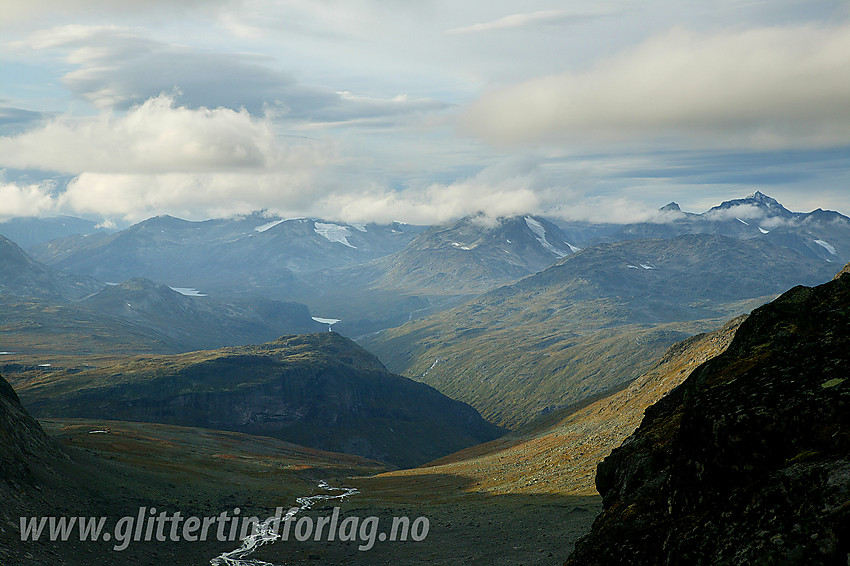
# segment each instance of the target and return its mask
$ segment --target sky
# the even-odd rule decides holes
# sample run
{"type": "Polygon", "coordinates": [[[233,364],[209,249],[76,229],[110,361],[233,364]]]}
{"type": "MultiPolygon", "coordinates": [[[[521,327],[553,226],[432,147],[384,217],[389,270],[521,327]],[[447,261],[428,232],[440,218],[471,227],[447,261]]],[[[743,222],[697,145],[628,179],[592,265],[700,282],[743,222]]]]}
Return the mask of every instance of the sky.
{"type": "Polygon", "coordinates": [[[120,226],[163,213],[194,220],[264,211],[270,216],[305,216],[353,222],[398,220],[427,225],[482,211],[491,216],[532,213],[599,222],[654,220],[658,207],[675,200],[685,210],[701,212],[723,201],[761,190],[793,210],[833,209],[850,215],[850,4],[844,0],[667,0],[465,0],[27,0],[0,0],[0,218],[68,214],[120,226]]]}

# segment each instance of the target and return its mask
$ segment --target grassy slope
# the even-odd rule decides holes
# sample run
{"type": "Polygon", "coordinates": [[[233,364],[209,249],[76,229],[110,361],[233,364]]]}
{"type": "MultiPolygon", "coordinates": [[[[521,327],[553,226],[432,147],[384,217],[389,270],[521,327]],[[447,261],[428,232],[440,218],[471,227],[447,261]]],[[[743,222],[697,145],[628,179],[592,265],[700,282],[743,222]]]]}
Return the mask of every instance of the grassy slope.
{"type": "Polygon", "coordinates": [[[245,515],[269,516],[278,505],[288,510],[298,496],[314,493],[321,478],[337,484],[350,475],[370,474],[386,469],[382,464],[353,456],[319,451],[268,438],[201,429],[114,421],[48,419],[40,422],[46,431],[63,444],[71,458],[33,467],[33,484],[21,486],[0,485],[3,506],[0,516],[5,531],[0,533],[0,563],[7,565],[38,565],[59,564],[71,566],[168,563],[179,564],[204,563],[221,552],[234,549],[233,543],[216,541],[214,536],[204,544],[135,542],[119,554],[108,542],[76,542],[73,537],[68,542],[20,542],[17,516],[108,516],[113,524],[119,517],[136,515],[140,507],[156,507],[169,513],[180,511],[183,515],[213,516],[240,506],[245,515]],[[108,434],[90,434],[91,430],[109,430],[108,434]]]}
{"type": "Polygon", "coordinates": [[[695,336],[675,345],[643,375],[621,390],[575,407],[554,412],[496,440],[469,448],[415,469],[390,472],[383,475],[389,477],[423,477],[449,475],[467,478],[467,491],[492,494],[531,494],[596,495],[594,484],[596,465],[634,431],[640,423],[644,410],[678,385],[701,363],[725,350],[744,317],[739,317],[714,332],[695,336]]]}

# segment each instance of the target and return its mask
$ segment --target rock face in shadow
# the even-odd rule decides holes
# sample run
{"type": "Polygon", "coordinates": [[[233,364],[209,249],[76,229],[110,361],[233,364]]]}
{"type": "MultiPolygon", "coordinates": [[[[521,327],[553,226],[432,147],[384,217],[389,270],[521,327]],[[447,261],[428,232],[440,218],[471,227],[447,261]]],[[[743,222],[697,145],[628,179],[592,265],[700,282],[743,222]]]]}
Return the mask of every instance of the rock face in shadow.
{"type": "Polygon", "coordinates": [[[846,564],[850,556],[850,274],[815,288],[796,287],[751,314],[742,324],[728,350],[697,368],[681,386],[647,410],[639,430],[599,465],[596,482],[605,507],[588,536],[579,543],[566,564],[846,564]]]}
{"type": "Polygon", "coordinates": [[[15,392],[6,380],[0,377],[0,482],[5,482],[15,489],[22,484],[32,483],[32,466],[56,458],[64,458],[62,451],[46,434],[41,427],[27,412],[21,404],[15,392]]]}

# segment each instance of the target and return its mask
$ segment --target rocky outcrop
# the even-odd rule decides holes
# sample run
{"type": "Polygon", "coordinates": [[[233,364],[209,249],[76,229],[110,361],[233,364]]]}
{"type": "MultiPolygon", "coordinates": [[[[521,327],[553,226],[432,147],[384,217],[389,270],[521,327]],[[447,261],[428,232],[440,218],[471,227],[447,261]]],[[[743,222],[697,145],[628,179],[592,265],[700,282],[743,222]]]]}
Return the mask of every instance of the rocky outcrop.
{"type": "Polygon", "coordinates": [[[728,350],[697,368],[680,387],[648,409],[639,430],[599,465],[596,483],[605,505],[590,534],[579,543],[566,564],[846,564],[850,556],[850,276],[846,275],[814,288],[794,287],[773,302],[755,310],[741,326],[728,350]]]}
{"type": "Polygon", "coordinates": [[[56,458],[64,458],[62,451],[46,434],[41,427],[27,412],[21,404],[15,392],[6,380],[0,377],[0,482],[5,482],[15,489],[22,484],[31,483],[33,478],[32,464],[56,458]]]}

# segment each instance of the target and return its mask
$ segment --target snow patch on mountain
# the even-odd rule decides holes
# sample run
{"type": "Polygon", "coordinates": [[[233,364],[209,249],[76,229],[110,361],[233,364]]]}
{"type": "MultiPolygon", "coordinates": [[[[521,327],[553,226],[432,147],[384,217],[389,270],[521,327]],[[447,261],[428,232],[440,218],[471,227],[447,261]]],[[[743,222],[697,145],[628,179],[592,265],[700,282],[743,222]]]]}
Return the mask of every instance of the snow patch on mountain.
{"type": "Polygon", "coordinates": [[[347,227],[334,224],[315,222],[314,225],[314,232],[328,240],[335,243],[340,243],[351,248],[356,249],[356,247],[349,243],[347,238],[350,234],[347,227]]]}
{"type": "Polygon", "coordinates": [[[264,232],[284,222],[286,220],[277,220],[270,222],[266,223],[259,226],[254,227],[255,232],[264,232]]]}
{"type": "Polygon", "coordinates": [[[168,287],[184,296],[203,297],[209,296],[206,294],[200,293],[197,289],[193,288],[179,287],[168,287]]]}
{"type": "Polygon", "coordinates": [[[539,243],[546,249],[559,257],[564,257],[568,254],[558,249],[547,241],[545,227],[539,222],[532,217],[526,216],[525,221],[528,227],[535,235],[539,243]]]}
{"type": "Polygon", "coordinates": [[[830,254],[835,255],[837,254],[836,249],[832,245],[827,242],[822,240],[817,239],[813,241],[819,245],[826,249],[830,254]]]}
{"type": "Polygon", "coordinates": [[[763,234],[767,234],[771,231],[767,230],[766,230],[759,226],[758,228],[761,233],[763,234]]]}

